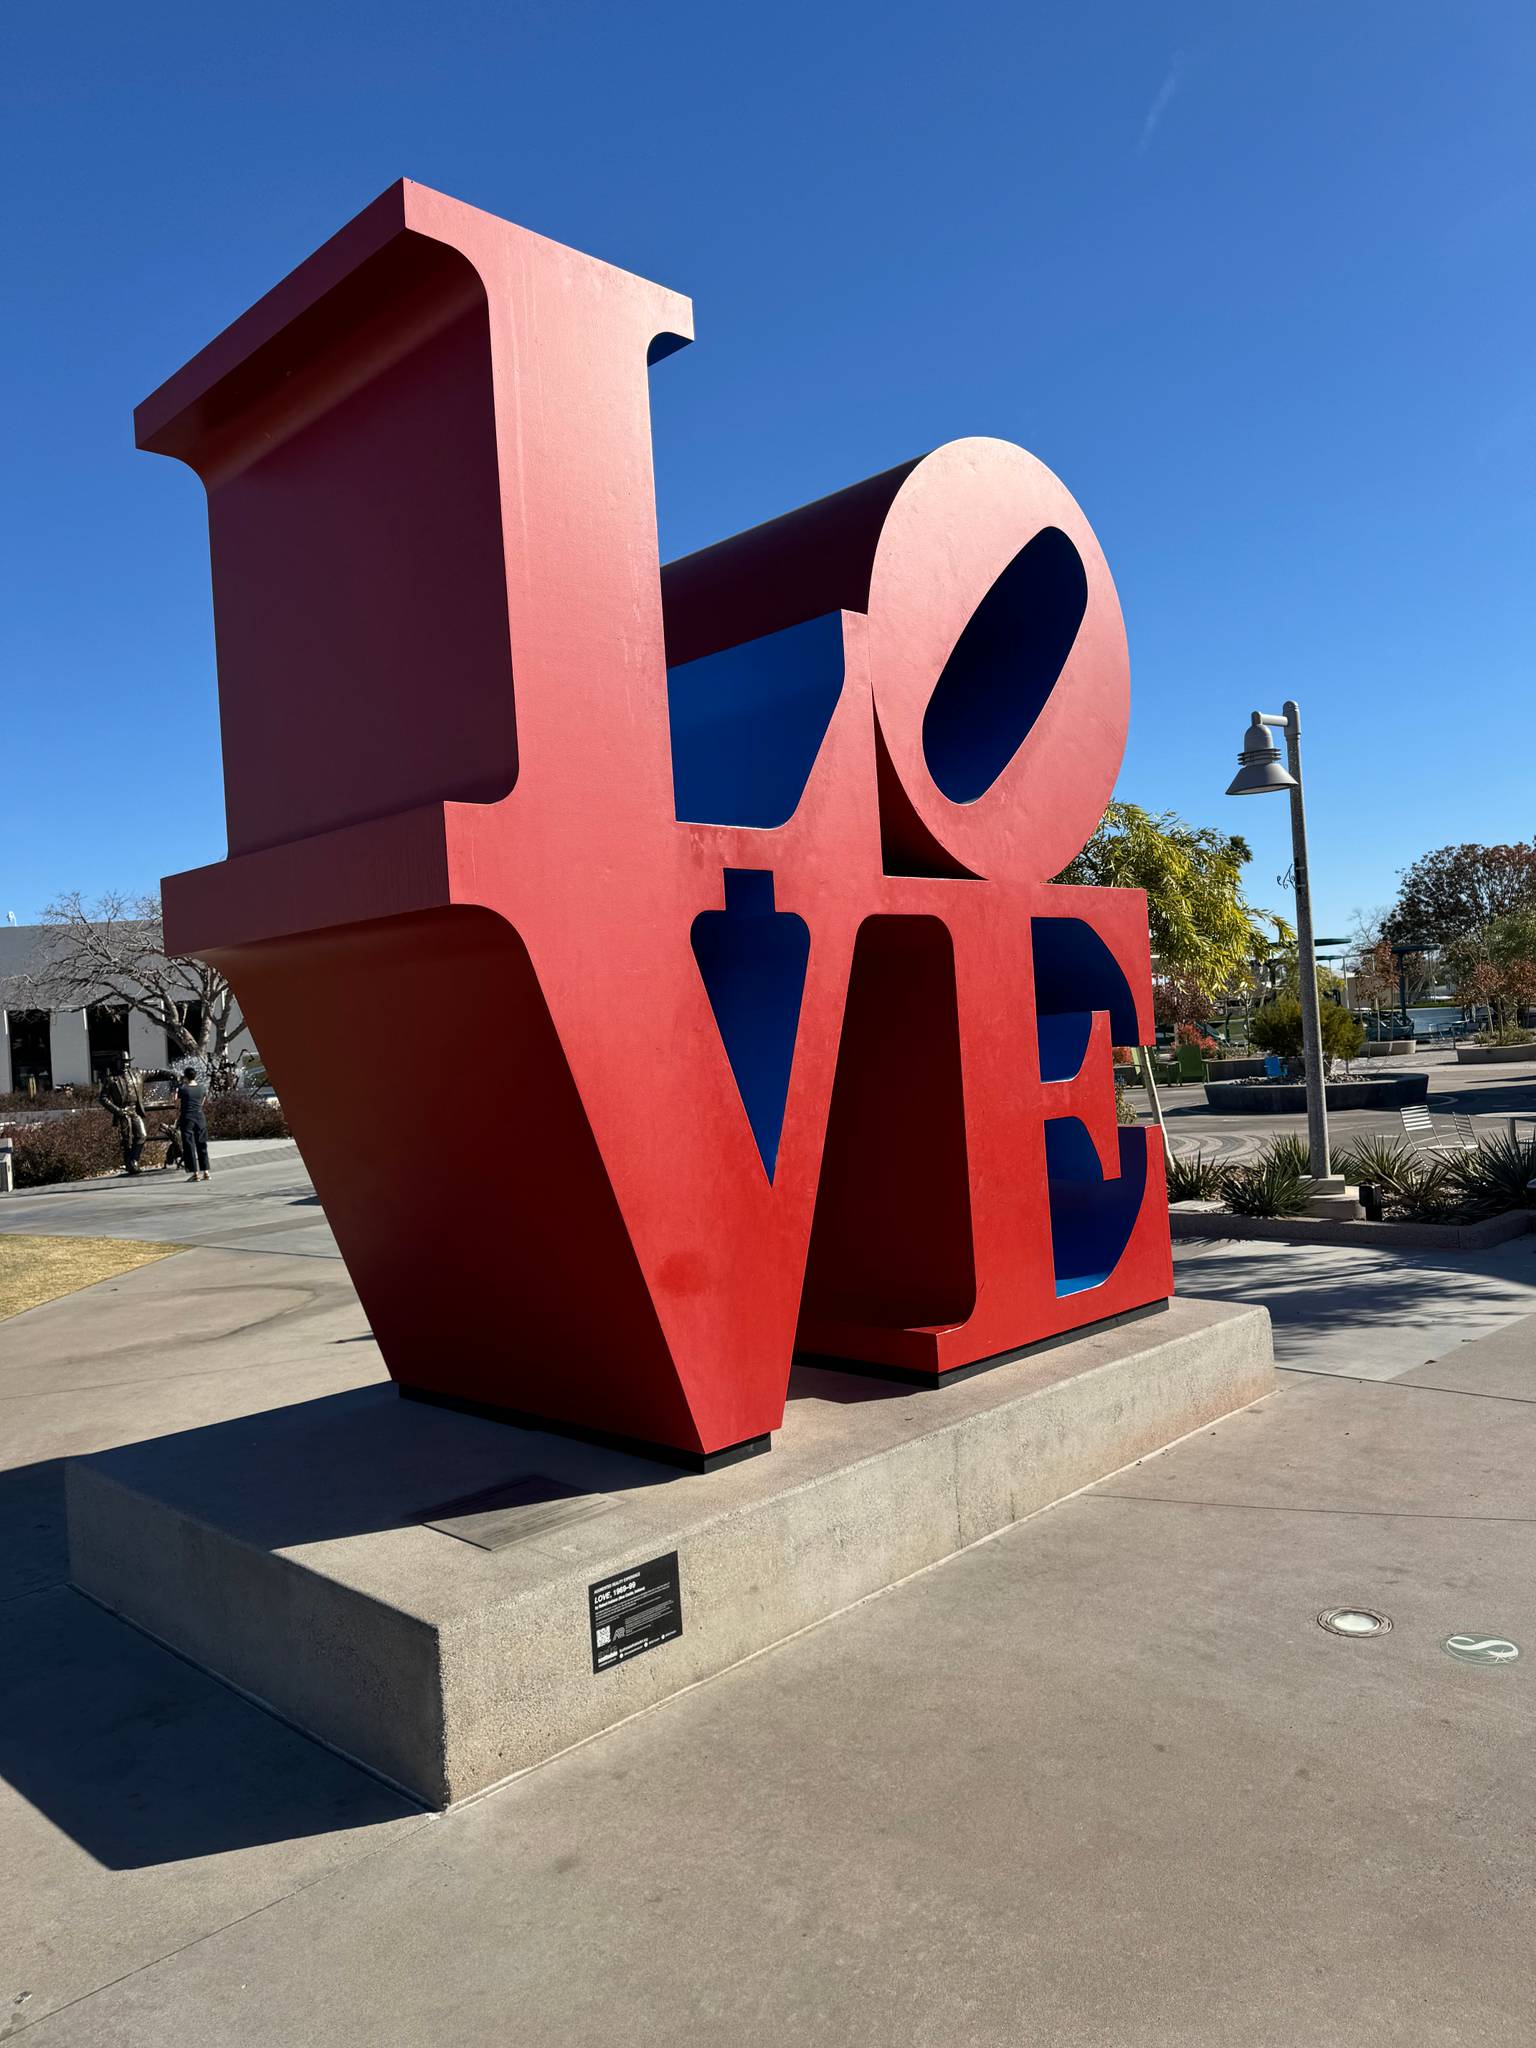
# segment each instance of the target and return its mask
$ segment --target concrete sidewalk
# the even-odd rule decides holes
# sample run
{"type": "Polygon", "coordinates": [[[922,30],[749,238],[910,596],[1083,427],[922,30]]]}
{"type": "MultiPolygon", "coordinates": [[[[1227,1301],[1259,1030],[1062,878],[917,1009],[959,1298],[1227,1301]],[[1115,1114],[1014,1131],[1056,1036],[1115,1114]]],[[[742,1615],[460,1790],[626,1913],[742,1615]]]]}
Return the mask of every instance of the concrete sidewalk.
{"type": "MultiPolygon", "coordinates": [[[[1536,1318],[1458,1341],[1487,1304],[1427,1263],[1412,1282],[1425,1338],[1397,1376],[1344,1377],[1341,1327],[1291,1321],[1284,1392],[464,1807],[430,1818],[68,1590],[52,1505],[63,1456],[375,1380],[380,1364],[339,1262],[261,1249],[196,1250],[0,1327],[1,1510],[0,1703],[0,2031],[62,2044],[563,2044],[618,2030],[629,2041],[946,2048],[948,2043],[1153,2048],[1529,2042],[1536,1973],[1529,1754],[1536,1661],[1536,1318]],[[1320,1631],[1317,1611],[1349,1602],[1385,1609],[1392,1634],[1356,1643],[1320,1631]],[[1439,1645],[1454,1632],[1511,1637],[1526,1655],[1486,1669],[1456,1663],[1439,1645]]],[[[1405,1279],[1402,1266],[1357,1282],[1365,1301],[1405,1279]]]]}
{"type": "Polygon", "coordinates": [[[1237,1240],[1188,1241],[1174,1246],[1178,1291],[1223,1300],[1264,1302],[1274,1323],[1276,1363],[1287,1369],[1367,1379],[1391,1379],[1536,1313],[1536,1234],[1527,1234],[1478,1253],[1416,1252],[1372,1246],[1309,1245],[1237,1240]]]}
{"type": "Polygon", "coordinates": [[[151,1170],[135,1178],[116,1174],[56,1187],[20,1190],[0,1200],[0,1233],[122,1237],[220,1248],[339,1258],[337,1246],[293,1140],[215,1141],[210,1150],[211,1179],[194,1185],[180,1171],[151,1170]]]}

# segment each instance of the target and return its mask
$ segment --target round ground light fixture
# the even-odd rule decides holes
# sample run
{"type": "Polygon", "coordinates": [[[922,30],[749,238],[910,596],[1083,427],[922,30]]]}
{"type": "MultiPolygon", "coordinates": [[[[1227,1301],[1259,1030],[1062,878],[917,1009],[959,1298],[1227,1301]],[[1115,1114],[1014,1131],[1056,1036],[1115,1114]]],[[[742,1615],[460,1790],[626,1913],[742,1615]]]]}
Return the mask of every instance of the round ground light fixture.
{"type": "Polygon", "coordinates": [[[1339,1636],[1356,1639],[1377,1636],[1391,1631],[1392,1625],[1390,1618],[1379,1612],[1360,1607],[1333,1607],[1321,1611],[1317,1617],[1318,1625],[1326,1631],[1339,1636]]]}
{"type": "Polygon", "coordinates": [[[1521,1655],[1519,1646],[1509,1639],[1495,1635],[1462,1631],[1443,1640],[1442,1648],[1457,1661],[1475,1664],[1499,1664],[1516,1661],[1521,1655]]]}

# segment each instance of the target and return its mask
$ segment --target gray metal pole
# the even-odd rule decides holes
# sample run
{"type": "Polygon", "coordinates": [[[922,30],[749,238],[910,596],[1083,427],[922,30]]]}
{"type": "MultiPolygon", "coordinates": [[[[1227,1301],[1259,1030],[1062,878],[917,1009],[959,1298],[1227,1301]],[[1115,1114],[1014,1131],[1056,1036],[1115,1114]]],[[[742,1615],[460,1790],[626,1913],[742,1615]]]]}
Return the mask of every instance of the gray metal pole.
{"type": "Polygon", "coordinates": [[[1145,1090],[1161,1136],[1166,1162],[1171,1167],[1174,1158],[1153,1069],[1154,1048],[1140,1047],[1145,1090]]]}
{"type": "Polygon", "coordinates": [[[1287,767],[1295,782],[1290,797],[1297,920],[1298,958],[1310,1159],[1314,1181],[1332,1178],[1326,1102],[1326,1086],[1310,889],[1299,738],[1299,707],[1293,699],[1283,705],[1287,743],[1287,767]]]}

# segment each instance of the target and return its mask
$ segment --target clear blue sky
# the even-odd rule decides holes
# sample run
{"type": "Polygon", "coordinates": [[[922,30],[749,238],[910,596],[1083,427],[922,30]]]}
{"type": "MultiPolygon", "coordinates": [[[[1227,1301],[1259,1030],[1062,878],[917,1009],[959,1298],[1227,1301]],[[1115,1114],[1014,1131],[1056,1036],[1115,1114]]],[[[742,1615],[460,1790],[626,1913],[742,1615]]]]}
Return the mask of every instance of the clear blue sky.
{"type": "Polygon", "coordinates": [[[652,375],[663,552],[677,555],[966,433],[1014,438],[1060,472],[1096,524],[1130,628],[1135,713],[1120,794],[1250,835],[1254,900],[1277,903],[1289,846],[1284,802],[1223,798],[1246,712],[1297,695],[1305,714],[1320,929],[1391,897],[1395,871],[1430,845],[1531,836],[1536,418],[1536,12],[1516,1],[1257,5],[1037,4],[518,5],[514,4],[86,5],[11,13],[4,48],[6,461],[0,906],[26,921],[61,888],[139,887],[224,854],[204,503],[190,471],[132,450],[132,405],[377,192],[405,174],[693,295],[699,340],[652,375]]]}

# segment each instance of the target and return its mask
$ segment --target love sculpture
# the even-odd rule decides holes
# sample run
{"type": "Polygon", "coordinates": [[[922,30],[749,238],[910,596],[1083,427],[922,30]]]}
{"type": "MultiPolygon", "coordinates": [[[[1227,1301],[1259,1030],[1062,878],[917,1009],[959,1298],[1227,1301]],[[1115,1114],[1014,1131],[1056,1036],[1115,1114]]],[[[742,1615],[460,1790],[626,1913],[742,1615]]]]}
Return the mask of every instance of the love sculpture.
{"type": "Polygon", "coordinates": [[[1128,657],[1115,590],[1093,533],[1061,482],[1012,444],[967,439],[662,569],[654,508],[646,368],[691,338],[686,299],[426,189],[402,182],[351,222],[138,409],[138,443],[192,465],[208,492],[230,858],[165,883],[168,944],[226,971],[264,1056],[392,1376],[405,1391],[707,1463],[768,1445],[796,1350],[925,1382],[1169,1296],[1171,1271],[1161,1157],[1145,1129],[1117,1127],[1110,1046],[1151,1039],[1147,910],[1141,895],[1052,884],[1100,819],[1121,758],[1128,716],[1128,657]]]}

